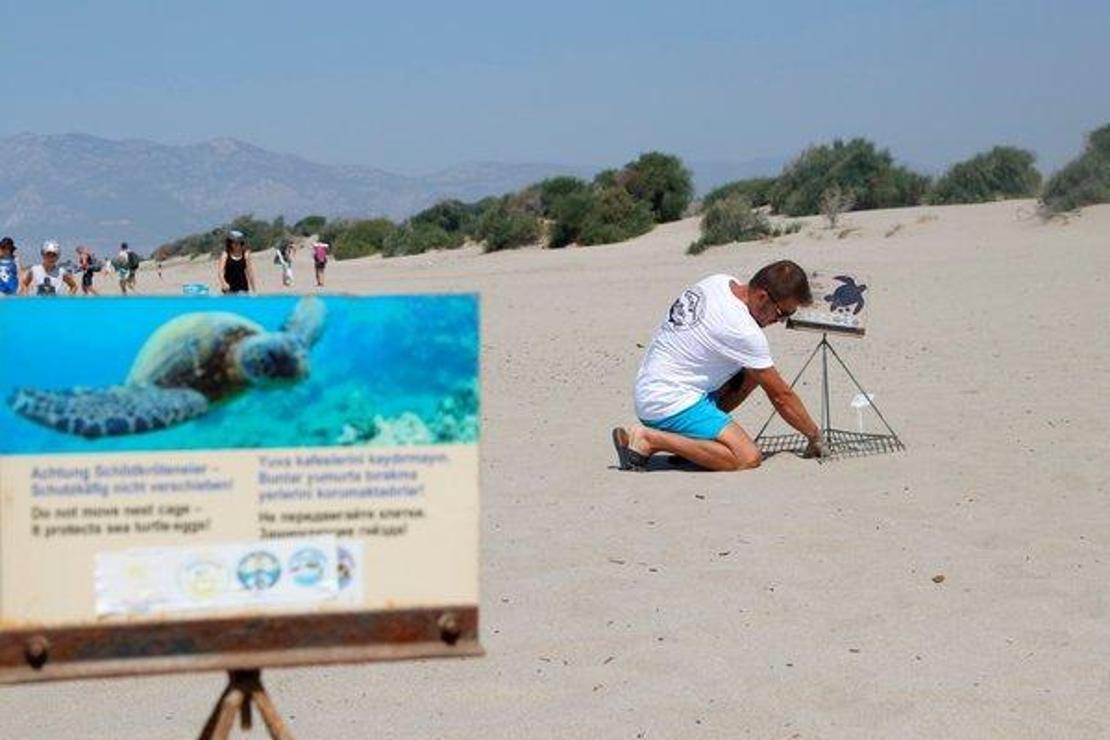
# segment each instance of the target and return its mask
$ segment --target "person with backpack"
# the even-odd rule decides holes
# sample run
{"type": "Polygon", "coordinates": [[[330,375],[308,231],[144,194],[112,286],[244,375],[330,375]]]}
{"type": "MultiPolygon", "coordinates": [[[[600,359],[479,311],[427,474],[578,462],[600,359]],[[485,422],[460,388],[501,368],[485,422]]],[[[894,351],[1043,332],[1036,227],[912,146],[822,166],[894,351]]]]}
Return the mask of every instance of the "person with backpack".
{"type": "Polygon", "coordinates": [[[330,245],[324,242],[316,242],[313,247],[313,255],[315,270],[316,283],[318,287],[324,287],[324,272],[326,268],[330,251],[330,245]]]}
{"type": "Polygon", "coordinates": [[[295,247],[292,241],[285,241],[275,252],[274,263],[280,266],[282,273],[282,282],[284,286],[289,287],[293,286],[293,259],[295,247]]]}
{"type": "Polygon", "coordinates": [[[136,280],[137,272],[141,263],[141,259],[137,253],[129,249],[128,244],[125,242],[121,244],[121,250],[127,252],[128,256],[128,266],[130,271],[128,280],[128,284],[131,291],[134,292],[136,287],[136,280]]]}
{"type": "Polygon", "coordinates": [[[14,295],[19,292],[20,266],[15,253],[17,249],[11,237],[4,237],[0,242],[0,295],[14,295]]]}
{"type": "Polygon", "coordinates": [[[130,254],[126,243],[122,243],[119,252],[112,258],[111,265],[118,279],[121,292],[124,296],[128,294],[130,285],[132,284],[132,274],[130,254]]]}
{"type": "Polygon", "coordinates": [[[77,293],[77,284],[72,275],[64,268],[59,265],[60,253],[60,247],[56,241],[48,241],[43,244],[41,251],[42,262],[31,267],[24,275],[20,285],[20,293],[27,294],[34,290],[34,295],[41,296],[55,296],[65,287],[70,295],[77,293]]]}
{"type": "Polygon", "coordinates": [[[81,283],[81,287],[83,295],[99,295],[98,291],[94,288],[93,283],[94,274],[102,269],[103,263],[84,245],[80,245],[76,248],[79,270],[82,276],[81,283]]]}

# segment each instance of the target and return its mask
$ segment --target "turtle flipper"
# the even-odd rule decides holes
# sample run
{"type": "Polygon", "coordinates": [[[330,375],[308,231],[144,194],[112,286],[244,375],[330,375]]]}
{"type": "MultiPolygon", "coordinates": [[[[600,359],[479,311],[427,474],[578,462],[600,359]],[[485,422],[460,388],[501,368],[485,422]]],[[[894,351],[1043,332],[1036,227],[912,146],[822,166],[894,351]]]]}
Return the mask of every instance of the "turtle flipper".
{"type": "Polygon", "coordinates": [[[289,318],[282,325],[281,330],[295,336],[307,347],[314,345],[323,332],[326,312],[323,302],[313,296],[303,298],[298,302],[289,318]]]}
{"type": "Polygon", "coordinates": [[[861,295],[858,300],[854,311],[853,315],[859,314],[864,307],[864,300],[861,295]]]}
{"type": "Polygon", "coordinates": [[[44,390],[23,388],[15,390],[6,401],[13,411],[35,422],[63,432],[91,439],[102,437],[133,434],[165,428],[202,415],[208,410],[208,402],[204,395],[191,389],[150,386],[114,386],[98,389],[44,390]]]}

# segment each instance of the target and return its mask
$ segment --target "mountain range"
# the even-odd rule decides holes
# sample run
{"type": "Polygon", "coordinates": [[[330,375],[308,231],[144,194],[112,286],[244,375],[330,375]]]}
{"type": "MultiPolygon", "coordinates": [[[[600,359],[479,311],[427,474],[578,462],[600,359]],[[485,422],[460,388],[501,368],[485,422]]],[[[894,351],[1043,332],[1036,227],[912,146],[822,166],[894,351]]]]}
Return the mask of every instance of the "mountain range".
{"type": "MultiPolygon", "coordinates": [[[[167,240],[205,230],[245,213],[268,219],[283,215],[291,222],[310,214],[338,217],[385,216],[399,220],[445,198],[473,201],[487,196],[507,193],[550,176],[565,174],[588,178],[602,168],[540,163],[468,163],[420,176],[402,175],[366,166],[325,165],[294,155],[273,152],[236,139],[219,138],[197,144],[168,145],[142,140],[112,140],[79,133],[50,135],[23,133],[0,139],[0,232],[27,246],[49,238],[61,241],[67,251],[80,241],[102,250],[125,239],[144,254],[167,240]]],[[[777,173],[786,158],[770,157],[740,162],[688,162],[699,194],[731,179],[777,173]]]]}

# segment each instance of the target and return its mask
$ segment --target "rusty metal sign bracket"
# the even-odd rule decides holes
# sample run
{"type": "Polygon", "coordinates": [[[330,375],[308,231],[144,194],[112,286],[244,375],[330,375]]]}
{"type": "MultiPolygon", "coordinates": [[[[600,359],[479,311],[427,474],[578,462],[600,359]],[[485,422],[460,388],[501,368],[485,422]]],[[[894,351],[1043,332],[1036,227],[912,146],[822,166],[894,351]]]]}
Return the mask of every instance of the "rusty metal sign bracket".
{"type": "Polygon", "coordinates": [[[109,623],[93,626],[0,630],[0,684],[178,672],[258,670],[264,668],[446,657],[475,657],[484,654],[478,640],[478,608],[470,604],[437,608],[301,615],[263,615],[139,623],[109,623]]]}

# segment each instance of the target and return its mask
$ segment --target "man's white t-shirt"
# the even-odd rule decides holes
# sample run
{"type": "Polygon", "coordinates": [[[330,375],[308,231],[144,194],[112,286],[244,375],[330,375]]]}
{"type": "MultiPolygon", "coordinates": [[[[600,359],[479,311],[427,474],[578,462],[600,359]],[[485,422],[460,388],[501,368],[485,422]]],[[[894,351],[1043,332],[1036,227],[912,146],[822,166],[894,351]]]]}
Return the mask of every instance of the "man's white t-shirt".
{"type": "Polygon", "coordinates": [[[646,421],[659,421],[689,408],[710,392],[715,391],[742,368],[763,369],[773,366],[773,362],[765,334],[749,312],[747,305],[732,293],[730,283],[744,284],[730,275],[717,273],[685,289],[672,306],[657,330],[648,348],[636,378],[634,395],[636,415],[646,421]]]}

